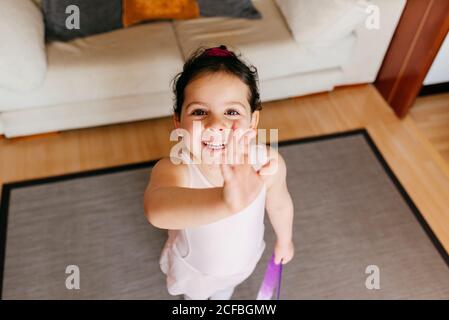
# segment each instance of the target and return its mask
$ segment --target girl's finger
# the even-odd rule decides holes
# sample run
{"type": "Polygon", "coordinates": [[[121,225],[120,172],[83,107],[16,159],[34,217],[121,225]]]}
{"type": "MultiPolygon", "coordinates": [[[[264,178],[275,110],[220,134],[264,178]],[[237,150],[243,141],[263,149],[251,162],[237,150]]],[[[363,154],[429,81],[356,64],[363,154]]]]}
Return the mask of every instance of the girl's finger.
{"type": "MultiPolygon", "coordinates": [[[[239,156],[239,164],[247,164],[247,155],[243,153],[239,153],[238,158],[239,156]]],[[[240,148],[242,148],[241,146],[240,148]]]]}
{"type": "Polygon", "coordinates": [[[274,260],[275,264],[279,265],[282,260],[282,257],[276,256],[275,254],[275,259],[274,260]]]}
{"type": "Polygon", "coordinates": [[[223,178],[225,182],[228,182],[232,180],[232,174],[233,176],[232,170],[229,165],[225,164],[222,164],[221,167],[223,178]]]}
{"type": "Polygon", "coordinates": [[[252,139],[254,139],[255,138],[257,134],[256,130],[255,130],[251,128],[247,129],[242,133],[241,138],[242,139],[244,143],[250,143],[252,139]]]}
{"type": "Polygon", "coordinates": [[[235,144],[234,133],[234,129],[232,128],[229,133],[226,145],[225,154],[226,157],[225,158],[224,163],[229,164],[234,164],[235,144]]]}
{"type": "Polygon", "coordinates": [[[236,150],[237,154],[238,163],[241,164],[246,164],[247,162],[243,160],[243,155],[245,155],[249,154],[249,149],[251,141],[255,136],[255,131],[252,129],[248,129],[244,130],[237,130],[236,135],[238,150],[236,150]]]}
{"type": "Polygon", "coordinates": [[[263,166],[258,169],[260,170],[257,170],[257,173],[262,176],[266,174],[264,174],[270,167],[272,159],[269,159],[263,166]]]}
{"type": "Polygon", "coordinates": [[[222,175],[225,182],[228,182],[232,180],[233,176],[233,172],[231,168],[228,164],[223,164],[223,162],[220,166],[222,175]]]}
{"type": "Polygon", "coordinates": [[[241,145],[240,145],[242,149],[241,150],[243,154],[250,154],[250,150],[251,142],[256,136],[256,131],[253,129],[248,129],[243,135],[243,136],[241,140],[241,145]]]}
{"type": "Polygon", "coordinates": [[[233,135],[234,141],[234,151],[233,155],[234,155],[235,164],[243,164],[242,151],[243,147],[242,142],[242,137],[244,133],[245,132],[241,129],[237,129],[235,130],[234,131],[234,137],[233,135]]]}
{"type": "Polygon", "coordinates": [[[272,175],[276,172],[277,166],[277,160],[274,158],[270,158],[267,163],[266,163],[258,170],[258,174],[263,178],[265,178],[268,176],[272,175]]]}

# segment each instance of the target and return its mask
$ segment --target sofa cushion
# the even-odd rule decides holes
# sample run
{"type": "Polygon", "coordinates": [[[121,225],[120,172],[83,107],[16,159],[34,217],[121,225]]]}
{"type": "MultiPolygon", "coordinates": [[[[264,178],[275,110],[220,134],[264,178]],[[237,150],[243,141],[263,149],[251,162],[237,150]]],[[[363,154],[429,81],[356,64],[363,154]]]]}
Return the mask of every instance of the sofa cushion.
{"type": "Polygon", "coordinates": [[[30,90],[38,86],[42,83],[45,76],[47,66],[44,36],[44,26],[42,13],[34,3],[28,0],[1,0],[0,19],[0,89],[6,90],[25,91],[30,90]]]}
{"type": "Polygon", "coordinates": [[[170,82],[173,76],[182,69],[183,61],[182,56],[179,50],[172,25],[168,22],[159,22],[134,27],[74,40],[70,42],[53,42],[48,45],[48,51],[49,67],[46,79],[42,86],[26,95],[15,94],[0,90],[0,111],[80,102],[114,98],[119,97],[162,92],[170,92],[170,82]]]}
{"type": "Polygon", "coordinates": [[[201,16],[207,17],[222,16],[227,16],[236,18],[259,19],[262,17],[250,0],[223,0],[219,1],[213,0],[197,0],[198,4],[199,4],[201,16]]]}
{"type": "Polygon", "coordinates": [[[347,36],[361,23],[366,19],[367,15],[366,9],[369,4],[364,0],[275,0],[281,11],[296,41],[300,43],[308,43],[318,45],[331,45],[337,41],[347,36]]]}
{"type": "Polygon", "coordinates": [[[262,15],[262,19],[258,20],[237,19],[218,17],[204,18],[186,21],[175,21],[174,25],[185,60],[198,46],[216,46],[224,43],[231,49],[243,53],[244,58],[257,67],[260,80],[271,79],[301,73],[315,71],[340,66],[350,58],[355,41],[355,36],[349,36],[333,46],[321,48],[300,44],[294,40],[275,3],[271,0],[258,0],[253,3],[262,15]]]}
{"type": "Polygon", "coordinates": [[[154,0],[150,1],[146,0],[123,0],[123,12],[122,16],[123,24],[126,27],[148,20],[165,19],[190,19],[199,17],[200,14],[198,5],[196,0],[173,0],[169,1],[163,0],[154,0]]]}
{"type": "Polygon", "coordinates": [[[121,17],[122,9],[122,0],[42,0],[42,7],[45,15],[46,35],[49,40],[58,40],[67,41],[79,37],[83,37],[95,34],[111,31],[122,27],[121,17]],[[66,8],[71,5],[75,5],[79,8],[80,28],[68,29],[66,25],[66,20],[71,16],[71,12],[66,14],[66,8]]]}

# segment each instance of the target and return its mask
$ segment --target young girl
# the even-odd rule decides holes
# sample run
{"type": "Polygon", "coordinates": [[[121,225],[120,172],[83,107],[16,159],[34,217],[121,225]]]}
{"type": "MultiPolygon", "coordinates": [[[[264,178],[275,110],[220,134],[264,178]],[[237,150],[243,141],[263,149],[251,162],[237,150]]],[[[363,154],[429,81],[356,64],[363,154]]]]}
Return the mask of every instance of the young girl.
{"type": "Polygon", "coordinates": [[[161,269],[166,274],[168,292],[173,295],[183,294],[185,299],[230,299],[235,287],[251,275],[265,248],[264,235],[264,213],[266,209],[277,237],[274,249],[275,262],[285,264],[292,259],[294,252],[292,238],[293,204],[287,188],[285,162],[276,150],[264,145],[268,157],[261,163],[250,164],[251,154],[247,152],[250,141],[254,138],[258,123],[260,106],[257,71],[255,67],[249,66],[235,54],[223,46],[197,50],[186,62],[182,71],[174,79],[175,106],[173,119],[175,128],[184,132],[183,142],[186,146],[177,159],[173,157],[161,159],[153,168],[150,181],[144,196],[145,213],[150,223],[159,228],[168,229],[168,239],[164,246],[160,260],[161,269]],[[234,156],[229,162],[229,155],[234,156]]]}

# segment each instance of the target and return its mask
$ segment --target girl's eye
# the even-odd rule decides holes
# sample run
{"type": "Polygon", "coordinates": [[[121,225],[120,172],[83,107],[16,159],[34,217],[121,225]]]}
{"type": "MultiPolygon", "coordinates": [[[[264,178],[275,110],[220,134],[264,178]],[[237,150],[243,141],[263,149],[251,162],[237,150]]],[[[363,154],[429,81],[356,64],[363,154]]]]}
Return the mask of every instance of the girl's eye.
{"type": "Polygon", "coordinates": [[[233,116],[241,114],[236,110],[230,109],[232,110],[228,110],[227,113],[227,114],[233,116]]]}
{"type": "Polygon", "coordinates": [[[206,114],[205,110],[200,109],[196,109],[190,114],[196,116],[201,116],[206,114]]]}

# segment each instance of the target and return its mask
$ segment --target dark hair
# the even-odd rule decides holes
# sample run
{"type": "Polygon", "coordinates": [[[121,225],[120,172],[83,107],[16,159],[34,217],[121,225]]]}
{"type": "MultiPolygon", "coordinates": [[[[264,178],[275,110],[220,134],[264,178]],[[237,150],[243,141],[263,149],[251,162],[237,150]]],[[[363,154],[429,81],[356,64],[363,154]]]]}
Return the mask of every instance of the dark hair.
{"type": "Polygon", "coordinates": [[[242,59],[233,52],[228,50],[224,44],[219,47],[213,48],[208,48],[200,47],[193,53],[185,63],[183,67],[183,71],[177,74],[172,81],[172,88],[174,95],[174,112],[176,117],[180,117],[185,96],[184,93],[186,87],[190,81],[202,74],[217,72],[225,72],[237,77],[248,86],[249,90],[248,102],[251,108],[251,112],[261,109],[261,105],[258,86],[258,76],[256,66],[246,64],[242,59]]]}

